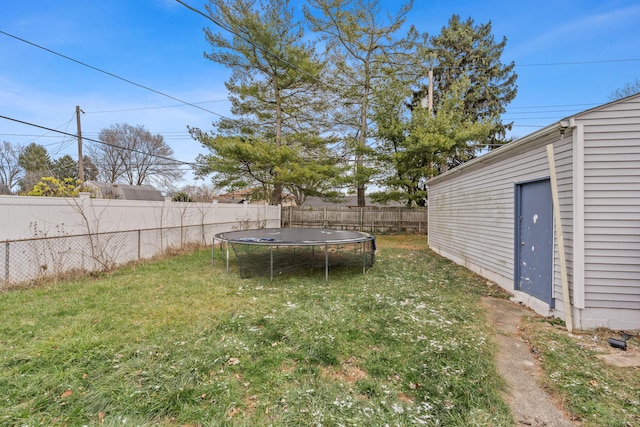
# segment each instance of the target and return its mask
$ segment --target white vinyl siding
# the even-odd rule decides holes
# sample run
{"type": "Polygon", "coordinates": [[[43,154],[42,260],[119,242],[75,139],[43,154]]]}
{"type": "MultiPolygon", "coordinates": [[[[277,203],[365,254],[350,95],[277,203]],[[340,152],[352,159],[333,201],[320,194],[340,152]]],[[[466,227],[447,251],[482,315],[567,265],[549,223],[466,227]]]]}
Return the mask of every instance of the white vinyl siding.
{"type": "Polygon", "coordinates": [[[636,97],[622,102],[609,105],[597,110],[578,115],[575,120],[584,125],[585,221],[585,298],[587,307],[613,309],[640,309],[640,98],[636,97]]]}
{"type": "MultiPolygon", "coordinates": [[[[429,245],[438,252],[497,282],[509,290],[513,290],[514,277],[514,235],[515,219],[514,214],[515,184],[549,177],[546,147],[548,143],[557,142],[556,158],[559,186],[563,209],[563,226],[566,241],[571,239],[571,215],[572,185],[571,176],[572,156],[570,148],[571,136],[569,131],[560,142],[560,131],[555,131],[537,141],[535,147],[527,146],[526,150],[511,150],[502,155],[493,155],[490,161],[475,160],[476,164],[459,174],[451,173],[429,186],[429,245]]],[[[561,290],[558,280],[554,295],[561,290]]]]}

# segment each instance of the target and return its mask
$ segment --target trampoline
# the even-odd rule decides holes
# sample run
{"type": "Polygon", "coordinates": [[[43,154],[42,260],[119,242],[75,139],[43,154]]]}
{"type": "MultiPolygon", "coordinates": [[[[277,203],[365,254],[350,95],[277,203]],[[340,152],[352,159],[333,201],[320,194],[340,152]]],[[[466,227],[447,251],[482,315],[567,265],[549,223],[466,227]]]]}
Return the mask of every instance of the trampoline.
{"type": "Polygon", "coordinates": [[[324,268],[326,281],[328,277],[330,267],[347,266],[362,267],[363,274],[374,264],[376,247],[374,235],[356,231],[309,228],[270,228],[264,229],[234,231],[219,233],[214,236],[212,247],[212,264],[214,258],[216,241],[219,241],[226,266],[227,273],[229,272],[230,246],[235,254],[241,278],[268,274],[272,281],[274,275],[307,268],[312,269],[324,268]]]}

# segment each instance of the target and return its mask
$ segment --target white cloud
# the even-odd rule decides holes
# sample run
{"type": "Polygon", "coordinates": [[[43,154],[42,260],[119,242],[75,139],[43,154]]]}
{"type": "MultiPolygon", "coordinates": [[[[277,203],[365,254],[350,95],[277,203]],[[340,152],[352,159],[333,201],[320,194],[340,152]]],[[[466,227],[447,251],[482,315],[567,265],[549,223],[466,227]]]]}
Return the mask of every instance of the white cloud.
{"type": "MultiPolygon", "coordinates": [[[[600,42],[619,37],[621,32],[626,30],[637,32],[637,24],[640,19],[640,4],[620,9],[583,16],[576,18],[577,14],[566,11],[559,5],[558,10],[555,14],[555,19],[549,22],[550,26],[548,30],[542,33],[525,43],[514,47],[509,51],[515,57],[533,54],[543,51],[547,52],[553,49],[564,48],[570,50],[575,42],[582,43],[596,40],[600,42]]],[[[544,28],[540,22],[539,28],[544,28]]]]}

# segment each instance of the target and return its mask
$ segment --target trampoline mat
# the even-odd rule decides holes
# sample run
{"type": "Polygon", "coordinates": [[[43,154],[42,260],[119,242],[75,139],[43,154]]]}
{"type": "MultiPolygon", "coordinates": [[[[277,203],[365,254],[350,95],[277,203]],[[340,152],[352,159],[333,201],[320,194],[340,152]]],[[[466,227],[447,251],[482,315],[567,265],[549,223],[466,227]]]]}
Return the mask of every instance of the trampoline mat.
{"type": "Polygon", "coordinates": [[[233,242],[252,244],[276,244],[281,245],[285,244],[300,245],[314,245],[326,243],[336,243],[361,242],[375,239],[371,235],[357,231],[305,228],[273,228],[269,229],[262,229],[235,231],[227,232],[216,235],[217,239],[233,242]]]}

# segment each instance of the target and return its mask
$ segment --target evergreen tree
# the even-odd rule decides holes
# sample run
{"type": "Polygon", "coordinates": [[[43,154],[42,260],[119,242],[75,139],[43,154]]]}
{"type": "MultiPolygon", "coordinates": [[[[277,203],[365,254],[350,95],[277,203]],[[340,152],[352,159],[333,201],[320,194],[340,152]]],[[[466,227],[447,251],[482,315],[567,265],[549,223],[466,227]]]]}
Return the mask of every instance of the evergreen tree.
{"type": "Polygon", "coordinates": [[[52,162],[51,171],[53,176],[59,180],[67,178],[77,179],[78,175],[78,165],[76,161],[69,155],[65,155],[55,160],[52,162]]]}
{"type": "Polygon", "coordinates": [[[226,83],[230,96],[234,118],[223,118],[214,124],[216,130],[209,135],[200,129],[190,129],[192,136],[210,150],[210,154],[198,156],[198,161],[203,165],[195,171],[200,176],[214,174],[213,181],[217,186],[231,189],[252,188],[263,193],[271,204],[281,204],[284,189],[299,190],[303,196],[325,191],[336,175],[335,160],[327,146],[334,140],[325,136],[328,106],[318,83],[324,66],[314,57],[313,46],[302,41],[304,37],[301,25],[294,21],[288,0],[270,0],[260,6],[249,0],[212,0],[206,8],[214,22],[220,23],[232,36],[205,29],[205,35],[213,50],[204,56],[233,70],[231,77],[226,83]]]}
{"type": "Polygon", "coordinates": [[[376,170],[367,167],[366,156],[372,155],[369,126],[373,93],[374,89],[385,76],[384,69],[390,67],[401,73],[408,72],[419,35],[411,28],[406,38],[397,36],[412,5],[411,1],[400,7],[395,17],[382,12],[379,0],[309,0],[310,7],[305,8],[305,15],[310,22],[313,30],[320,33],[327,46],[327,62],[333,65],[331,83],[334,91],[338,94],[343,115],[340,121],[351,136],[347,147],[349,154],[355,155],[356,167],[353,178],[357,192],[358,206],[365,206],[365,186],[371,179],[376,170]],[[387,15],[388,22],[380,18],[387,15]]]}
{"type": "Polygon", "coordinates": [[[470,84],[468,77],[463,76],[460,81],[453,84],[446,95],[441,95],[435,109],[439,112],[435,116],[420,104],[408,109],[407,100],[412,96],[406,85],[393,80],[385,88],[379,88],[378,96],[380,100],[375,116],[379,137],[381,141],[378,159],[381,170],[388,171],[379,179],[379,183],[386,191],[372,194],[374,200],[383,202],[391,200],[404,202],[409,206],[415,205],[424,206],[427,198],[427,185],[428,179],[438,174],[444,164],[452,158],[468,161],[468,152],[477,144],[486,140],[496,123],[496,118],[483,119],[479,122],[474,121],[464,114],[464,94],[469,92],[470,84]]]}
{"type": "MultiPolygon", "coordinates": [[[[506,42],[505,36],[500,42],[496,42],[492,32],[491,23],[475,25],[472,18],[462,21],[458,15],[453,15],[447,26],[443,28],[440,34],[430,39],[428,58],[433,61],[434,113],[438,115],[439,98],[448,96],[453,85],[465,76],[471,84],[463,95],[463,107],[460,112],[471,122],[480,122],[494,119],[506,111],[506,106],[516,97],[516,75],[513,62],[506,65],[500,61],[506,42]]],[[[449,159],[443,170],[461,163],[467,157],[473,157],[478,150],[493,147],[497,144],[505,143],[506,131],[512,129],[512,123],[504,123],[496,121],[485,144],[479,144],[472,149],[467,150],[466,155],[461,158],[456,157],[449,159]]],[[[414,104],[425,96],[426,88],[417,94],[414,104]]]]}
{"type": "Polygon", "coordinates": [[[24,174],[19,183],[20,191],[24,193],[30,190],[42,177],[51,175],[51,168],[52,162],[48,153],[45,147],[35,143],[31,143],[23,149],[18,158],[18,162],[20,166],[24,171],[24,174]]]}
{"type": "Polygon", "coordinates": [[[98,169],[96,165],[93,161],[89,156],[85,155],[83,158],[83,162],[84,180],[89,182],[89,180],[93,181],[97,180],[98,174],[98,169]]]}

